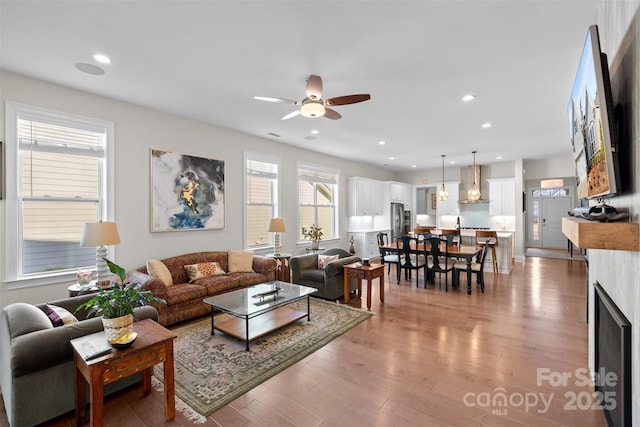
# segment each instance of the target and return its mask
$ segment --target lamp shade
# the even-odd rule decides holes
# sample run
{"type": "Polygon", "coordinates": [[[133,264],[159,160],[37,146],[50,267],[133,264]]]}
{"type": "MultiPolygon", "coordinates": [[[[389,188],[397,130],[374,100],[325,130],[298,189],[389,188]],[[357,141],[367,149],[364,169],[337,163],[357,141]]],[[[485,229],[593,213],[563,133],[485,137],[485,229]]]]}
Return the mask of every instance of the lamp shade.
{"type": "Polygon", "coordinates": [[[270,220],[267,232],[286,232],[286,230],[285,223],[283,218],[276,218],[278,217],[270,219],[270,220]]]}
{"type": "Polygon", "coordinates": [[[115,222],[94,222],[85,224],[81,242],[81,246],[91,247],[108,246],[118,244],[121,242],[115,222]]]}

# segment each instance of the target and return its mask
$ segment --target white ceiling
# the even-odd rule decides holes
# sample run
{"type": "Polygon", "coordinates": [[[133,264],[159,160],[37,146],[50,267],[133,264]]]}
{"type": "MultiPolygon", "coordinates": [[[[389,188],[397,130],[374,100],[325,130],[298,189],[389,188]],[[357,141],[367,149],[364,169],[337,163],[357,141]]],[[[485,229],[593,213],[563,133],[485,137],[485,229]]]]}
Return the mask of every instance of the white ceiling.
{"type": "Polygon", "coordinates": [[[566,1],[454,1],[204,1],[4,1],[0,2],[0,65],[7,70],[219,125],[246,133],[398,171],[441,167],[441,153],[458,165],[469,165],[476,149],[478,164],[519,159],[540,159],[570,154],[566,108],[587,28],[593,22],[599,2],[574,0],[566,1]],[[320,74],[324,83],[324,98],[370,92],[371,101],[334,108],[344,116],[341,120],[297,117],[283,122],[279,119],[296,108],[292,105],[256,101],[254,95],[302,100],[306,78],[310,74],[320,74]],[[88,75],[74,68],[80,62],[99,65],[107,72],[101,76],[88,75]],[[100,65],[91,58],[97,52],[111,56],[112,64],[100,65]],[[470,92],[478,97],[466,104],[460,98],[470,92]],[[491,129],[480,128],[484,122],[492,122],[491,129]],[[313,140],[312,128],[320,132],[313,140]]]}

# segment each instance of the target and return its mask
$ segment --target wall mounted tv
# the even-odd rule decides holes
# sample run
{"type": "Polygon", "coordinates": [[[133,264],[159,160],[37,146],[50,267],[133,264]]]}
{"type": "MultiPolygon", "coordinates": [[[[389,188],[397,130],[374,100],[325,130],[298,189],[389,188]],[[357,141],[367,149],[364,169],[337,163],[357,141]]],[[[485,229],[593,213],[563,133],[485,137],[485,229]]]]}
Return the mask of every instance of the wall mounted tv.
{"type": "Polygon", "coordinates": [[[609,74],[606,55],[601,52],[597,25],[593,25],[589,27],[568,106],[571,141],[578,185],[577,193],[579,199],[601,199],[615,195],[618,190],[617,168],[615,132],[615,126],[609,74]]]}

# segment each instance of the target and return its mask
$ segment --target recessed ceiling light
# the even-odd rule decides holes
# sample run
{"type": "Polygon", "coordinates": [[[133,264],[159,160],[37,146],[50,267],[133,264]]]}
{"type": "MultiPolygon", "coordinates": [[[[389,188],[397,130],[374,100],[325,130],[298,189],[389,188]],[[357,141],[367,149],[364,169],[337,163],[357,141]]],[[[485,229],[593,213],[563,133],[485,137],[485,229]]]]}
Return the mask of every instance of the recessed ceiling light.
{"type": "Polygon", "coordinates": [[[452,160],[451,159],[450,164],[455,164],[456,162],[452,160]]]}
{"type": "Polygon", "coordinates": [[[319,131],[315,129],[313,129],[312,131],[311,129],[311,134],[317,135],[318,133],[319,135],[319,131]]]}
{"type": "Polygon", "coordinates": [[[393,157],[389,157],[389,160],[393,160],[396,158],[393,157]]]}
{"type": "Polygon", "coordinates": [[[489,128],[493,125],[492,124],[488,122],[483,124],[482,123],[482,128],[489,128]]]}
{"type": "Polygon", "coordinates": [[[501,156],[497,156],[496,159],[498,160],[502,160],[503,157],[501,156]]]}
{"type": "Polygon", "coordinates": [[[377,143],[380,145],[384,145],[387,143],[383,140],[382,140],[377,143]]]}
{"type": "Polygon", "coordinates": [[[104,64],[108,64],[112,62],[111,61],[110,58],[105,55],[101,54],[97,54],[93,55],[94,60],[104,64]]]}
{"type": "Polygon", "coordinates": [[[85,73],[98,76],[99,75],[103,75],[106,73],[103,69],[92,64],[84,63],[76,63],[75,66],[77,69],[85,73]]]}
{"type": "Polygon", "coordinates": [[[463,101],[468,102],[474,100],[476,96],[472,94],[468,94],[462,97],[462,99],[463,101]]]}
{"type": "Polygon", "coordinates": [[[410,166],[413,168],[416,168],[418,166],[414,164],[415,165],[410,166]]]}

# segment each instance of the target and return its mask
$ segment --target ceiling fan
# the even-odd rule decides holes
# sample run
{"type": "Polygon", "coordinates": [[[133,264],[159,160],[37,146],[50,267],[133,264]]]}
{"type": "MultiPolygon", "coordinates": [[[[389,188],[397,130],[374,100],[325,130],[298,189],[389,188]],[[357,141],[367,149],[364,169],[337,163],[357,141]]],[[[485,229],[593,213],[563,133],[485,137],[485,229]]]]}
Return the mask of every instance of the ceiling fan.
{"type": "Polygon", "coordinates": [[[310,75],[307,80],[306,87],[306,97],[301,101],[296,101],[287,99],[270,97],[255,96],[254,99],[271,102],[284,103],[290,103],[300,107],[299,109],[287,114],[280,119],[285,121],[298,115],[306,117],[319,117],[323,116],[336,121],[342,117],[338,112],[329,107],[351,104],[362,102],[371,99],[370,94],[358,94],[336,97],[323,100],[322,95],[323,86],[321,77],[316,75],[310,75]]]}

